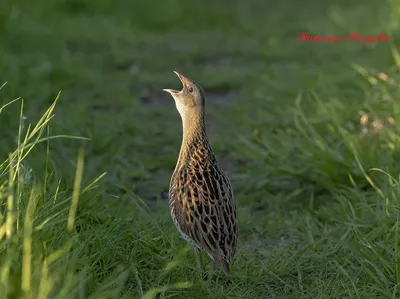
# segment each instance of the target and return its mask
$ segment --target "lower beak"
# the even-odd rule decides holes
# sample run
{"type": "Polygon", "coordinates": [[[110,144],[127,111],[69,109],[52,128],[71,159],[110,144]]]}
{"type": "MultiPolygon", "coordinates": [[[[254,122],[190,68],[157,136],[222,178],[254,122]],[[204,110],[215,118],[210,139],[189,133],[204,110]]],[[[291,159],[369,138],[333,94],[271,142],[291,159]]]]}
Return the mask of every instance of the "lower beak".
{"type": "Polygon", "coordinates": [[[178,93],[179,93],[179,91],[171,89],[162,89],[162,90],[171,94],[178,93]]]}

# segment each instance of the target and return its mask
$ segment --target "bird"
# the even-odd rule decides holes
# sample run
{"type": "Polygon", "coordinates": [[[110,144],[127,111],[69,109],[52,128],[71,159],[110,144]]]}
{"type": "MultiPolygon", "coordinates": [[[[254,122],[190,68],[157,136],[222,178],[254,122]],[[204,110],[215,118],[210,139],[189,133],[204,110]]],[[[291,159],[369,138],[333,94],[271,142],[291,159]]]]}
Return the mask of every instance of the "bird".
{"type": "Polygon", "coordinates": [[[235,200],[232,185],[227,175],[220,167],[208,139],[205,120],[205,109],[206,99],[204,91],[198,83],[174,70],[183,85],[182,91],[170,89],[162,89],[174,98],[176,108],[180,115],[182,122],[182,141],[176,165],[171,177],[169,188],[169,204],[170,212],[173,222],[183,238],[193,246],[196,258],[197,267],[201,270],[201,252],[206,252],[211,260],[210,273],[217,267],[227,274],[230,273],[238,241],[238,224],[235,200]]]}

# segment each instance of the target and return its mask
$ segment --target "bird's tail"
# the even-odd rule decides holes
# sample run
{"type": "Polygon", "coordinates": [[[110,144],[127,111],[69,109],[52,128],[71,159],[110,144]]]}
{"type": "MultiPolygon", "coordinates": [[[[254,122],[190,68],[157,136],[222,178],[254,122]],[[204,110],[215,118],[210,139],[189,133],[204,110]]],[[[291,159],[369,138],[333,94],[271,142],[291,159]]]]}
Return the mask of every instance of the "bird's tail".
{"type": "Polygon", "coordinates": [[[230,272],[230,263],[224,258],[219,256],[214,258],[215,265],[222,269],[226,274],[229,274],[230,272]]]}

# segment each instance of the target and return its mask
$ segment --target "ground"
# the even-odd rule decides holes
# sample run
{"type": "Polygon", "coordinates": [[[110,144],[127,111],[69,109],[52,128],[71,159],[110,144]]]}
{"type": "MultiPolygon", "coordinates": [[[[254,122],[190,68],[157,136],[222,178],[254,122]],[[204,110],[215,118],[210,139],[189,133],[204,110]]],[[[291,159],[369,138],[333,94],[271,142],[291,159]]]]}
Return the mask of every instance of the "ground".
{"type": "Polygon", "coordinates": [[[400,297],[399,230],[399,159],[400,139],[398,122],[400,111],[398,82],[400,61],[398,50],[400,10],[398,1],[382,2],[368,0],[338,1],[284,1],[273,3],[265,1],[204,1],[196,3],[182,0],[158,1],[89,1],[45,0],[33,1],[1,1],[0,8],[0,208],[0,291],[2,298],[394,298],[400,297]],[[174,69],[200,83],[207,94],[207,123],[210,140],[218,160],[231,178],[237,201],[240,236],[237,254],[229,277],[218,271],[212,280],[203,278],[208,266],[207,256],[203,256],[203,271],[197,270],[193,251],[180,237],[170,218],[167,202],[169,179],[176,162],[181,140],[181,122],[172,99],[162,88],[180,89],[174,69]],[[367,36],[387,35],[391,41],[314,42],[297,40],[302,31],[314,36],[345,36],[349,31],[367,36]]]}

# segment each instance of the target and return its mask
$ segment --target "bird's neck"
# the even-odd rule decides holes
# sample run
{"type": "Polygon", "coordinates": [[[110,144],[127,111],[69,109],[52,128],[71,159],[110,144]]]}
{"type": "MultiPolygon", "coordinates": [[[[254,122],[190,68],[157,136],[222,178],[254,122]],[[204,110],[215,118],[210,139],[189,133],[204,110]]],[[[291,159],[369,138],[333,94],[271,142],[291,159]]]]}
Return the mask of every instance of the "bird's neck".
{"type": "Polygon", "coordinates": [[[183,115],[182,118],[182,124],[183,142],[185,143],[189,143],[193,141],[195,139],[199,137],[203,137],[207,140],[206,127],[205,122],[204,113],[194,113],[192,114],[183,115]]]}
{"type": "Polygon", "coordinates": [[[178,165],[186,162],[192,155],[194,151],[203,149],[204,156],[213,155],[211,147],[208,141],[208,137],[206,131],[206,127],[205,122],[204,113],[197,113],[195,114],[182,116],[182,126],[183,132],[182,143],[178,160],[178,165]]]}

